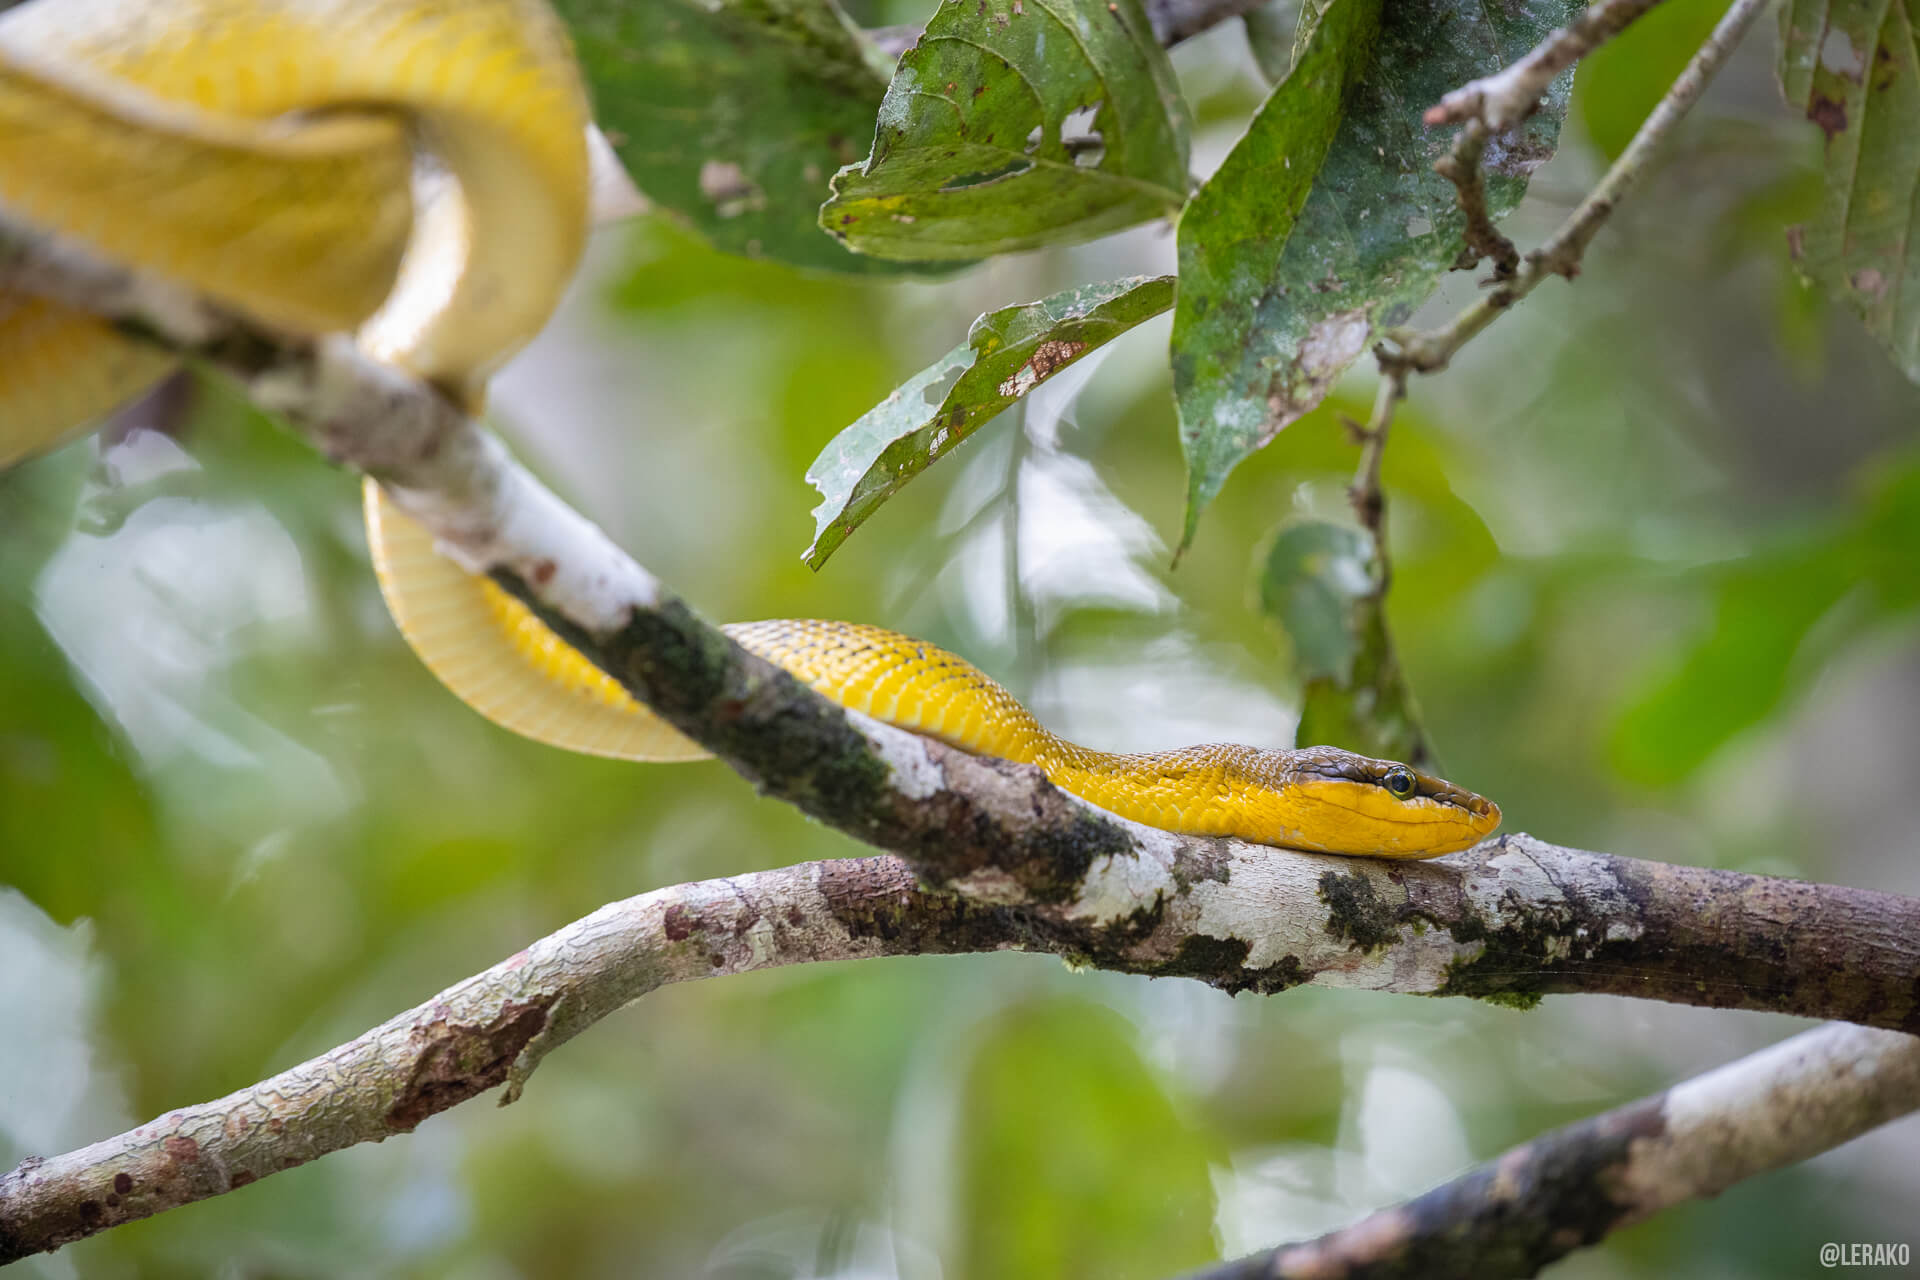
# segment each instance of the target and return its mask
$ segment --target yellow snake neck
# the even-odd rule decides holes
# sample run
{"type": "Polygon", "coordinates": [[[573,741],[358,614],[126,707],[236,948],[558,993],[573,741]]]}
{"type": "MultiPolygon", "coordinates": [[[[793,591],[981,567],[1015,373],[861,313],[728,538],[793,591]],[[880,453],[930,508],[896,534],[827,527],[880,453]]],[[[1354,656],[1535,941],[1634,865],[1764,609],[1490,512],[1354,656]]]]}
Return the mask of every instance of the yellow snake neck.
{"type": "Polygon", "coordinates": [[[1285,751],[1217,743],[1146,753],[1112,753],[1085,747],[1051,732],[1008,691],[969,662],[939,647],[875,626],[823,620],[771,620],[723,627],[740,646],[781,667],[832,700],[889,724],[928,736],[970,752],[1035,765],[1056,785],[1123,817],[1182,834],[1235,837],[1309,851],[1428,856],[1474,844],[1498,823],[1498,810],[1488,802],[1433,778],[1422,779],[1428,795],[1405,801],[1390,796],[1378,782],[1394,766],[1327,747],[1285,751]]]}

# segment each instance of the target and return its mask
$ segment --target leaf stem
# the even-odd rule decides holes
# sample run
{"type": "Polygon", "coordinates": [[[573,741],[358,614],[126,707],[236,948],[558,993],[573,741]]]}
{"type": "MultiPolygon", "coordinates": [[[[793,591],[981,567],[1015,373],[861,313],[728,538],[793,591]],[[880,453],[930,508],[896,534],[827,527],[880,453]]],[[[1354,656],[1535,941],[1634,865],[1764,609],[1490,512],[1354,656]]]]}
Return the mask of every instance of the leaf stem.
{"type": "Polygon", "coordinates": [[[1359,522],[1373,538],[1381,571],[1376,593],[1383,596],[1390,575],[1384,534],[1385,500],[1380,478],[1383,456],[1396,406],[1406,393],[1407,370],[1396,362],[1390,353],[1377,348],[1375,354],[1381,365],[1381,375],[1370,420],[1364,426],[1350,421],[1348,425],[1362,445],[1361,458],[1348,495],[1359,522]]]}

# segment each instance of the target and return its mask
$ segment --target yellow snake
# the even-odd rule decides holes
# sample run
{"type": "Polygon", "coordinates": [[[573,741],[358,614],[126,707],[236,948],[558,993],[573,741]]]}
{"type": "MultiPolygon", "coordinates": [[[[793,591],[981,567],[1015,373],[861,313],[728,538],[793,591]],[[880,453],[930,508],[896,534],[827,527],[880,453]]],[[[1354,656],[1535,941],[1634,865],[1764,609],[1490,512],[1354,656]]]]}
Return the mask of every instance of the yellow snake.
{"type": "MultiPolygon", "coordinates": [[[[488,375],[543,324],[577,262],[588,213],[587,104],[564,30],[541,0],[33,0],[0,14],[0,214],[90,254],[188,288],[295,336],[356,330],[361,346],[476,406],[488,375]]],[[[1323,747],[1287,751],[1216,745],[1129,756],[1086,750],[1047,731],[1009,693],[959,657],[893,632],[841,622],[775,621],[727,626],[736,641],[851,709],[973,752],[1037,764],[1055,783],[1117,814],[1167,829],[1331,853],[1423,858],[1468,847],[1498,827],[1500,810],[1486,799],[1404,766],[1323,747]]],[[[380,584],[399,626],[430,669],[475,709],[507,728],[569,749],[637,759],[694,759],[705,753],[650,713],[499,588],[458,568],[369,481],[366,522],[380,584]]],[[[169,368],[168,357],[78,311],[0,291],[0,468],[41,448],[142,390],[169,368]]]]}

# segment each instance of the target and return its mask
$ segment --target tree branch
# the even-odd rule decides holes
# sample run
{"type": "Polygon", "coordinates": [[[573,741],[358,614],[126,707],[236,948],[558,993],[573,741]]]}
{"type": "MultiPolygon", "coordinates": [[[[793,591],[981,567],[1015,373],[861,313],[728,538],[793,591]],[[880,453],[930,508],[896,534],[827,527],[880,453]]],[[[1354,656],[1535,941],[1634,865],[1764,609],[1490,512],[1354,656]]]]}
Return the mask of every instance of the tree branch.
{"type": "MultiPolygon", "coordinates": [[[[1648,171],[1654,156],[1735,48],[1768,0],[1736,0],[1596,188],[1543,246],[1527,255],[1517,275],[1481,298],[1438,331],[1395,330],[1385,335],[1399,350],[1392,361],[1415,372],[1433,372],[1445,367],[1457,350],[1550,276],[1574,277],[1589,244],[1614,209],[1648,171]]],[[[1518,91],[1510,86],[1533,84],[1519,72],[1550,47],[1575,50],[1555,73],[1593,46],[1568,35],[1581,25],[1578,21],[1505,71],[1450,94],[1428,116],[1429,124],[1471,117],[1493,130],[1501,129],[1518,91]]],[[[1614,32],[1655,0],[1611,0],[1582,14],[1614,32]]],[[[1449,176],[1461,187],[1464,209],[1473,175],[1449,176]]],[[[1529,104],[1542,92],[1550,74],[1530,91],[1529,104]]],[[[1453,160],[1461,155],[1457,142],[1453,160]]]]}
{"type": "Polygon", "coordinates": [[[1429,126],[1478,119],[1494,134],[1517,125],[1533,113],[1553,79],[1657,4],[1660,0],[1602,0],[1581,12],[1567,27],[1556,30],[1524,58],[1493,75],[1477,79],[1447,95],[1423,117],[1429,126]]]}
{"type": "Polygon", "coordinates": [[[1371,535],[1382,570],[1376,593],[1383,600],[1391,576],[1384,528],[1385,498],[1381,482],[1381,468],[1393,418],[1399,401],[1406,396],[1407,370],[1393,363],[1390,354],[1377,350],[1375,357],[1381,361],[1381,375],[1369,421],[1364,424],[1346,418],[1346,427],[1362,448],[1354,480],[1348,490],[1349,501],[1361,526],[1371,535]]]}
{"type": "Polygon", "coordinates": [[[1816,1029],[1654,1095],[1534,1139],[1413,1200],[1375,1213],[1311,1242],[1289,1245],[1197,1273],[1190,1280],[1387,1280],[1397,1278],[1484,1280],[1528,1276],[1569,1253],[1685,1200],[1713,1197],[1741,1180],[1812,1157],[1920,1107],[1920,1038],[1835,1023],[1816,1029]]]}
{"type": "Polygon", "coordinates": [[[28,1160],[0,1180],[0,1264],[237,1188],[339,1149],[411,1131],[424,1119],[502,1083],[511,1102],[541,1058],[609,1013],[664,985],[773,967],[867,957],[1013,950],[1050,952],[1078,963],[1144,975],[1193,977],[1228,991],[1278,992],[1303,983],[1410,993],[1476,995],[1522,1005],[1550,992],[1602,991],[1697,1004],[1840,1015],[1919,1031],[1920,902],[1861,891],[1608,857],[1513,836],[1441,861],[1405,864],[1281,853],[1232,841],[1187,841],[1159,834],[1155,850],[1103,858],[1072,902],[992,901],[924,887],[907,861],[884,857],[825,862],[663,889],[610,905],[332,1051],[222,1099],[173,1111],[127,1133],[48,1160],[28,1160]]]}
{"type": "Polygon", "coordinates": [[[1487,200],[1484,171],[1481,163],[1492,132],[1482,120],[1472,119],[1462,128],[1448,154],[1435,162],[1433,169],[1454,184],[1457,190],[1457,203],[1465,219],[1465,246],[1454,265],[1455,270],[1469,270],[1485,258],[1494,262],[1494,274],[1487,283],[1500,283],[1513,279],[1521,261],[1514,243],[1495,227],[1487,200]]]}
{"type": "Polygon", "coordinates": [[[545,1052],[640,995],[672,983],[781,965],[879,955],[990,949],[1014,943],[1006,930],[995,931],[992,910],[924,892],[899,860],[876,858],[815,864],[664,889],[612,904],[345,1044],[228,1097],[171,1112],[127,1133],[51,1159],[27,1161],[0,1180],[0,1264],[59,1247],[108,1228],[221,1194],[336,1150],[410,1131],[426,1118],[511,1078],[515,1062],[545,1052]]]}

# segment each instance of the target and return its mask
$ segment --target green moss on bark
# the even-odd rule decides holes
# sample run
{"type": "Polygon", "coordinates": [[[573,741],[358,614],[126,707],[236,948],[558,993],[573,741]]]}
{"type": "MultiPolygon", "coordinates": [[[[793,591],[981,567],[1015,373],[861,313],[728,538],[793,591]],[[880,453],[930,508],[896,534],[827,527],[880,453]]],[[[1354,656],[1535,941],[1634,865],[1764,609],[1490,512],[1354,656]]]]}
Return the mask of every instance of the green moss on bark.
{"type": "Polygon", "coordinates": [[[1173,958],[1157,966],[1140,970],[1154,976],[1178,976],[1198,979],[1231,994],[1252,991],[1258,994],[1277,994],[1308,981],[1310,977],[1296,956],[1290,955],[1273,964],[1257,968],[1245,967],[1250,948],[1246,940],[1195,934],[1183,938],[1173,958]]]}
{"type": "Polygon", "coordinates": [[[1345,873],[1329,871],[1318,880],[1318,896],[1329,908],[1327,931],[1363,952],[1386,946],[1398,936],[1400,920],[1398,907],[1381,899],[1370,877],[1359,871],[1345,873]]]}

